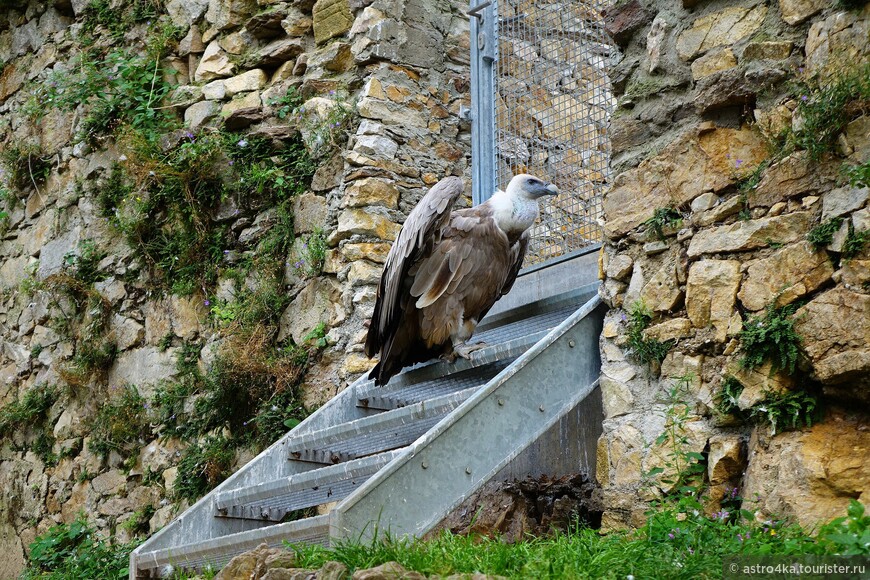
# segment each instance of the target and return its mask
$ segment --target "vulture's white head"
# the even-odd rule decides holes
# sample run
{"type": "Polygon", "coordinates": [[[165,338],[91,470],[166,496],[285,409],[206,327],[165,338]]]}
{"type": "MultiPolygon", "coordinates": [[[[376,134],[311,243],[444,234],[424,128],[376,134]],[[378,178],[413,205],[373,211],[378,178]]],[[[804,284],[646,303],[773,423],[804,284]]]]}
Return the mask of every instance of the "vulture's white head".
{"type": "Polygon", "coordinates": [[[555,195],[559,192],[556,184],[548,183],[530,174],[518,174],[511,179],[506,189],[506,193],[512,198],[521,198],[535,200],[548,195],[555,195]]]}
{"type": "Polygon", "coordinates": [[[539,211],[538,201],[541,197],[558,194],[558,187],[529,174],[519,174],[512,178],[504,192],[499,191],[487,202],[493,209],[493,217],[500,228],[506,232],[522,232],[531,227],[537,218],[539,211]]]}

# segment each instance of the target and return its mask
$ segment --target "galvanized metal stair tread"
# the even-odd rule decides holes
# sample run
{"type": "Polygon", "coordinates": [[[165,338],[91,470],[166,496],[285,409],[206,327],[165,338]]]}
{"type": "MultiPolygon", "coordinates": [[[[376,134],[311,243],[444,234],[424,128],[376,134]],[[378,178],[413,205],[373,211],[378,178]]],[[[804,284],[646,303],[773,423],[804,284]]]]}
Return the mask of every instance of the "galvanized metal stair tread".
{"type": "Polygon", "coordinates": [[[553,308],[548,308],[534,315],[501,324],[474,335],[472,342],[479,341],[486,343],[486,347],[472,353],[470,359],[458,359],[453,363],[437,360],[417,365],[406,370],[392,379],[387,385],[376,386],[372,380],[363,381],[357,388],[361,407],[375,407],[366,404],[365,400],[383,396],[389,391],[401,391],[420,383],[427,383],[496,362],[515,358],[524,352],[565,319],[580,305],[586,296],[578,292],[573,292],[552,303],[553,308]]]}
{"type": "Polygon", "coordinates": [[[265,542],[270,547],[277,547],[287,543],[328,544],[330,519],[329,515],[321,515],[290,522],[273,525],[257,529],[231,534],[208,540],[138,554],[140,568],[160,568],[168,564],[178,568],[199,568],[211,566],[217,567],[226,564],[232,557],[250,550],[265,542]]]}
{"type": "Polygon", "coordinates": [[[350,492],[398,455],[398,451],[393,450],[334,465],[319,468],[250,486],[219,492],[214,499],[214,506],[219,515],[227,517],[249,517],[256,519],[256,509],[290,511],[318,505],[346,497],[350,492]],[[249,508],[254,514],[246,515],[241,508],[249,508]]]}
{"type": "Polygon", "coordinates": [[[381,413],[290,438],[287,443],[288,459],[331,464],[401,447],[409,444],[473,394],[479,387],[474,387],[430,399],[405,407],[381,413]]]}
{"type": "Polygon", "coordinates": [[[436,396],[447,394],[468,388],[481,386],[509,365],[516,357],[505,359],[456,373],[443,377],[439,377],[415,383],[408,387],[393,390],[376,387],[367,390],[358,397],[356,405],[369,409],[390,410],[405,407],[436,396]]]}

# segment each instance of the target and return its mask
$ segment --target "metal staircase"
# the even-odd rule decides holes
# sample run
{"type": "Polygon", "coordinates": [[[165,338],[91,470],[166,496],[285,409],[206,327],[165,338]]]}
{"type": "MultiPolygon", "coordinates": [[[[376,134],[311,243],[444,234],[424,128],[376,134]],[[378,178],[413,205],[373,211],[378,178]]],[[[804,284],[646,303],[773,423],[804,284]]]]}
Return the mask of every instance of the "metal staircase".
{"type": "Polygon", "coordinates": [[[475,337],[489,346],[454,364],[437,361],[408,369],[381,388],[361,378],[135,550],[130,556],[130,579],[166,576],[171,569],[219,568],[234,556],[264,543],[277,546],[285,542],[329,544],[340,539],[371,540],[378,532],[418,536],[430,530],[475,490],[491,479],[594,470],[594,452],[601,421],[600,397],[596,388],[600,364],[598,342],[603,314],[598,297],[596,253],[586,253],[522,273],[510,295],[502,299],[479,327],[475,337]],[[327,514],[283,523],[293,511],[328,504],[327,514]]]}

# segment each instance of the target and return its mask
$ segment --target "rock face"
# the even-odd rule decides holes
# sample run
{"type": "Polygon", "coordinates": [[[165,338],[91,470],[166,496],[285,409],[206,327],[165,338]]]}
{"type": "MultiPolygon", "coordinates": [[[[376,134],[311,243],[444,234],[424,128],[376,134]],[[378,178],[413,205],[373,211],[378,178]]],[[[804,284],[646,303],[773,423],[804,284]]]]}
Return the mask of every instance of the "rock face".
{"type": "Polygon", "coordinates": [[[740,282],[740,263],[735,260],[702,260],[693,264],[689,271],[686,289],[686,308],[688,317],[696,328],[714,327],[716,339],[720,342],[725,341],[733,313],[735,300],[740,282]]]}
{"type": "Polygon", "coordinates": [[[809,242],[803,241],[777,251],[768,258],[748,262],[747,275],[738,295],[743,306],[749,310],[758,311],[773,303],[777,306],[784,306],[807,294],[812,292],[831,279],[834,272],[833,264],[826,253],[815,251],[809,242]]]}
{"type": "Polygon", "coordinates": [[[792,214],[737,223],[699,232],[692,239],[687,251],[690,258],[706,254],[741,251],[755,249],[773,244],[782,244],[795,242],[803,237],[809,229],[813,217],[805,211],[792,214]]]}
{"type": "Polygon", "coordinates": [[[789,86],[796,77],[831,86],[845,75],[859,74],[870,60],[870,6],[836,10],[817,0],[778,0],[778,5],[729,2],[712,5],[685,0],[679,5],[621,3],[606,16],[623,52],[621,61],[609,71],[620,106],[612,122],[612,186],[603,199],[605,241],[601,260],[602,298],[610,307],[600,342],[602,365],[600,381],[605,417],[597,449],[596,474],[604,503],[602,526],[608,529],[641,525],[648,501],[668,488],[642,486],[643,472],[668,464],[663,451],[651,443],[663,433],[666,414],[676,408],[687,414],[680,435],[685,451],[705,449],[707,513],[719,510],[728,493],[759,500],[742,504],[762,519],[790,517],[813,527],[841,514],[851,497],[870,505],[863,466],[870,462],[865,434],[870,386],[870,312],[870,245],[862,241],[870,227],[869,191],[864,182],[844,183],[840,167],[864,164],[870,151],[869,123],[858,102],[847,104],[835,142],[822,153],[791,146],[792,132],[803,132],[809,110],[817,110],[817,92],[797,96],[789,86]],[[780,419],[775,436],[745,417],[775,413],[783,396],[794,413],[819,405],[829,410],[822,423],[799,432],[784,431],[780,419]],[[750,339],[767,336],[766,347],[801,351],[794,369],[777,369],[769,358],[751,370],[740,363],[756,347],[750,339]],[[637,338],[666,344],[662,363],[639,364],[637,338]],[[639,299],[649,308],[650,320],[639,336],[630,313],[639,299]],[[832,219],[841,220],[829,243],[822,234],[832,219]],[[663,403],[661,394],[680,389],[679,403],[663,403]],[[776,308],[788,305],[798,310],[787,321],[776,308]],[[772,333],[751,327],[770,317],[772,333]],[[663,209],[680,223],[660,223],[663,209]]]}
{"type": "Polygon", "coordinates": [[[608,236],[621,236],[653,216],[656,208],[684,205],[704,193],[721,191],[745,173],[744,162],[748,168],[762,159],[766,148],[759,134],[747,129],[711,128],[705,126],[696,132],[691,131],[678,138],[658,155],[642,162],[637,168],[626,171],[616,177],[610,190],[604,197],[605,230],[608,236]],[[726,159],[725,152],[735,160],[726,159]]]}
{"type": "Polygon", "coordinates": [[[861,419],[838,411],[811,428],[770,437],[759,428],[753,435],[749,447],[749,461],[743,494],[748,498],[759,498],[746,501],[744,508],[764,514],[776,514],[780,517],[790,518],[805,526],[812,526],[843,514],[850,499],[857,498],[866,505],[870,472],[870,465],[866,460],[870,451],[870,432],[863,428],[861,419]]]}
{"type": "MultiPolygon", "coordinates": [[[[428,188],[445,175],[459,175],[470,184],[470,125],[459,116],[461,107],[469,105],[469,24],[452,2],[369,4],[347,0],[194,0],[153,3],[155,15],[134,14],[132,3],[108,2],[104,12],[132,25],[115,35],[114,27],[84,25],[86,1],[43,3],[17,0],[4,8],[0,26],[0,140],[4,153],[17,146],[33,146],[48,169],[44,183],[38,174],[13,185],[6,156],[0,163],[0,410],[33,390],[58,385],[59,399],[27,431],[20,429],[0,444],[0,481],[6,494],[27,499],[0,503],[0,547],[9,555],[0,566],[0,577],[18,577],[27,545],[55,523],[69,522],[83,510],[99,534],[126,543],[134,534],[123,523],[155,509],[138,533],[151,533],[176,517],[173,487],[183,472],[178,465],[195,438],[172,436],[180,431],[169,416],[199,415],[203,392],[174,398],[180,383],[195,375],[218,372],[236,337],[240,303],[260,300],[269,315],[268,348],[277,347],[276,339],[319,351],[300,380],[302,404],[316,408],[375,364],[361,353],[382,264],[407,214],[428,188]],[[101,55],[144,55],[170,23],[180,28],[181,41],[161,46],[166,58],[156,71],[176,87],[165,101],[122,103],[132,107],[111,119],[98,109],[99,99],[83,97],[76,107],[56,107],[44,95],[78,74],[84,41],[92,38],[101,55]],[[176,179],[180,221],[190,218],[197,233],[207,230],[208,255],[203,245],[201,259],[214,267],[204,279],[192,280],[173,265],[175,257],[193,250],[172,246],[154,267],[155,256],[144,255],[133,233],[122,226],[153,200],[144,196],[155,180],[176,179]],[[184,175],[167,175],[165,166],[146,166],[136,153],[137,131],[120,125],[150,123],[146,109],[177,114],[178,128],[161,135],[154,152],[190,155],[192,170],[202,154],[216,155],[220,170],[201,178],[210,183],[226,180],[249,156],[256,159],[253,182],[226,183],[225,196],[200,215],[180,216],[189,205],[184,175]],[[140,415],[148,421],[128,450],[101,456],[93,451],[100,413],[122,399],[120,387],[131,385],[140,398],[129,402],[132,425],[140,415]],[[98,254],[94,284],[68,279],[91,243],[98,254]],[[317,165],[310,187],[294,173],[310,169],[296,149],[302,145],[317,165]],[[73,296],[54,299],[47,288],[55,284],[70,284],[73,296]],[[275,170],[278,157],[305,162],[292,169],[275,170]],[[136,194],[114,187],[127,170],[136,194]],[[42,123],[26,112],[40,105],[45,109],[42,123]],[[77,340],[99,327],[99,340],[77,340]],[[284,189],[279,197],[257,192],[275,187],[284,189]],[[108,126],[88,135],[93,119],[108,126]],[[38,441],[45,462],[33,452],[38,441]]],[[[606,134],[596,135],[596,144],[571,163],[602,178],[606,168],[606,134]]],[[[587,94],[578,85],[559,92],[579,105],[610,99],[609,95],[587,94]]],[[[174,226],[161,231],[172,244],[187,236],[175,237],[174,226]]],[[[247,447],[236,454],[240,463],[258,451],[247,447]]],[[[589,110],[603,127],[604,107],[589,110]]],[[[241,365],[257,365],[256,357],[237,357],[241,365]]],[[[586,63],[584,76],[604,72],[586,63]]],[[[107,82],[127,82],[101,70],[107,82]]],[[[560,59],[561,46],[549,46],[560,59]]],[[[274,570],[270,578],[289,576],[274,570]]]]}
{"type": "MultiPolygon", "coordinates": [[[[846,382],[854,383],[856,390],[870,386],[870,296],[842,288],[835,288],[816,297],[798,311],[796,329],[803,339],[803,348],[812,361],[815,376],[824,383],[836,384],[846,382]]],[[[862,397],[868,397],[866,389],[862,397]]]]}
{"type": "Polygon", "coordinates": [[[700,18],[694,21],[690,28],[681,33],[678,38],[676,47],[678,55],[685,60],[693,58],[715,47],[732,44],[753,33],[760,27],[767,10],[766,6],[760,5],[753,8],[731,7],[700,18]]]}

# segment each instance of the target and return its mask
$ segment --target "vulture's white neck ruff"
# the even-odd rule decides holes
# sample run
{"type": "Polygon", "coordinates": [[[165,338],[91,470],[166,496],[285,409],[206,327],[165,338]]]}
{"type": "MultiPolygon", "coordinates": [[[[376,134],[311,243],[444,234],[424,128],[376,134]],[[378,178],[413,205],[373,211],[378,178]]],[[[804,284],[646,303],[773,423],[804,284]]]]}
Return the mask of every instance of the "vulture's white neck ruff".
{"type": "Polygon", "coordinates": [[[533,225],[539,214],[539,208],[537,200],[527,197],[521,192],[512,192],[510,185],[507,191],[498,191],[486,202],[492,205],[493,213],[493,218],[500,229],[507,234],[515,234],[524,231],[533,225]]]}

